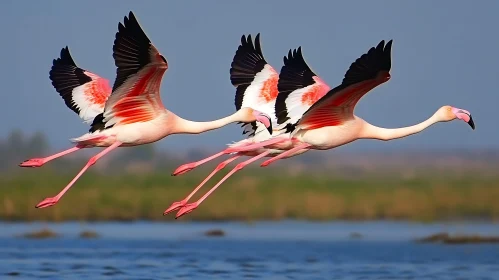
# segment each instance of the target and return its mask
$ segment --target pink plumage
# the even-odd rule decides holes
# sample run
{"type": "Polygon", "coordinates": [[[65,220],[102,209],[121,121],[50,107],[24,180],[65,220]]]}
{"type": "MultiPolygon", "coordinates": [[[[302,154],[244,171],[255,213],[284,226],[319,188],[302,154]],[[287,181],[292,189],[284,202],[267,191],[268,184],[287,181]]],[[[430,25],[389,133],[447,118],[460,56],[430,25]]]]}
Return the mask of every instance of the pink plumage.
{"type": "Polygon", "coordinates": [[[263,123],[266,129],[271,129],[270,116],[264,113],[249,107],[242,107],[235,113],[221,119],[209,122],[195,122],[184,119],[165,109],[160,97],[160,87],[162,78],[168,67],[165,57],[160,54],[141,28],[134,14],[130,12],[128,17],[124,18],[123,24],[119,23],[113,47],[113,56],[117,69],[115,82],[111,90],[106,80],[90,72],[77,67],[70,55],[67,47],[61,51],[61,57],[55,60],[50,77],[57,92],[62,96],[67,106],[78,114],[85,122],[91,122],[89,133],[70,140],[77,146],[48,157],[31,159],[20,164],[21,167],[38,167],[52,160],[84,148],[97,147],[105,147],[105,149],[90,159],[80,172],[74,178],[59,194],[54,197],[47,198],[38,204],[37,208],[49,207],[57,203],[83,173],[103,156],[118,147],[142,145],[157,141],[169,135],[182,133],[189,134],[196,134],[219,128],[234,122],[253,123],[263,123]]]}
{"type": "MultiPolygon", "coordinates": [[[[255,45],[251,40],[251,34],[246,41],[244,34],[234,57],[231,67],[231,80],[236,89],[236,110],[239,104],[244,104],[271,114],[271,118],[276,124],[278,118],[274,112],[280,112],[279,116],[288,121],[297,122],[302,113],[309,109],[313,103],[327,93],[329,88],[317,75],[313,73],[303,60],[301,49],[295,50],[284,57],[284,64],[277,80],[277,74],[265,60],[261,51],[259,37],[259,33],[255,38],[255,45]],[[262,98],[262,93],[273,92],[268,98],[262,98]],[[297,77],[312,77],[309,79],[293,80],[297,77]],[[281,98],[291,96],[291,102],[285,103],[287,98],[281,98]],[[272,88],[264,87],[271,84],[272,88]]],[[[195,209],[226,180],[235,173],[253,162],[265,157],[273,157],[285,151],[294,147],[295,141],[290,138],[290,131],[276,130],[271,134],[255,126],[245,129],[244,133],[250,132],[248,138],[232,144],[227,149],[200,161],[183,165],[176,169],[173,175],[183,174],[198,166],[225,154],[234,153],[232,157],[222,162],[184,199],[174,203],[164,211],[164,215],[177,210],[176,218],[191,212],[195,209]],[[250,156],[251,158],[238,164],[204,195],[194,203],[187,203],[190,198],[213,176],[228,164],[241,156],[250,156]]],[[[295,150],[287,156],[292,156],[304,153],[308,149],[295,150]]],[[[264,94],[265,97],[270,95],[264,94]]]]}

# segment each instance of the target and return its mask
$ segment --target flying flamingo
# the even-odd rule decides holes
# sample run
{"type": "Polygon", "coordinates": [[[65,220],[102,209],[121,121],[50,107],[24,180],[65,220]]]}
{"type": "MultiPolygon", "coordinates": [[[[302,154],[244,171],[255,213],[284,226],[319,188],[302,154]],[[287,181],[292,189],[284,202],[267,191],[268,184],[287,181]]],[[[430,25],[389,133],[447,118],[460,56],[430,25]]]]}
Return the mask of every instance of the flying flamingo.
{"type": "MultiPolygon", "coordinates": [[[[250,104],[250,106],[271,114],[273,122],[278,120],[273,111],[277,100],[290,95],[293,101],[283,105],[290,111],[289,117],[302,113],[329,90],[328,86],[310,70],[304,61],[300,48],[288,53],[288,57],[284,56],[284,64],[278,79],[276,71],[271,71],[272,75],[266,75],[267,79],[262,79],[260,69],[246,65],[248,71],[244,71],[240,66],[245,57],[259,57],[260,61],[261,68],[273,69],[265,62],[260,47],[258,34],[253,48],[250,35],[247,42],[242,36],[242,42],[234,58],[231,70],[231,80],[237,88],[237,93],[245,93],[236,96],[236,109],[237,101],[250,104]],[[233,70],[236,69],[250,74],[250,69],[254,69],[252,77],[248,75],[246,80],[241,84],[234,82],[240,72],[233,70]],[[272,98],[270,99],[260,98],[268,91],[254,86],[260,83],[269,84],[272,98]],[[305,76],[312,79],[312,83],[306,85],[295,77],[305,76]],[[244,51],[246,55],[242,56],[244,51]]],[[[270,157],[283,152],[286,147],[279,149],[256,148],[238,152],[232,157],[219,164],[211,174],[183,200],[172,204],[163,214],[167,214],[180,208],[176,218],[191,212],[196,208],[227,179],[236,172],[253,162],[264,157],[270,157]],[[187,204],[188,200],[217,172],[222,169],[228,164],[241,156],[251,156],[252,158],[238,164],[221,180],[204,195],[194,203],[187,204]]],[[[284,134],[280,137],[289,137],[289,132],[285,131],[278,132],[274,131],[271,135],[263,130],[257,135],[230,145],[232,147],[244,147],[251,143],[256,143],[284,134]]],[[[190,168],[194,165],[208,161],[225,153],[223,151],[202,161],[185,165],[176,170],[190,168]]],[[[296,151],[293,155],[300,154],[309,150],[305,149],[300,151],[296,151]]],[[[254,129],[252,135],[256,134],[254,129]]]]}
{"type": "MultiPolygon", "coordinates": [[[[236,87],[235,104],[237,110],[244,106],[252,108],[261,107],[260,111],[264,112],[271,117],[271,122],[276,123],[274,115],[274,106],[277,93],[277,86],[278,74],[271,65],[266,62],[262,53],[260,41],[260,34],[255,35],[255,41],[254,45],[251,35],[246,36],[242,35],[240,44],[234,56],[230,71],[230,75],[231,83],[236,87]]],[[[257,122],[243,124],[243,135],[247,135],[248,138],[232,144],[228,146],[241,146],[248,145],[256,141],[268,138],[272,132],[267,133],[261,129],[257,122]]],[[[203,164],[226,154],[230,154],[227,149],[202,160],[182,165],[173,172],[172,176],[184,174],[203,164]]]]}
{"type": "MultiPolygon", "coordinates": [[[[402,138],[420,132],[438,122],[446,122],[459,119],[469,124],[475,130],[475,125],[469,111],[447,105],[440,108],[428,119],[418,124],[407,127],[391,129],[383,128],[372,125],[353,114],[355,106],[362,96],[374,88],[390,79],[392,40],[385,45],[384,39],[377,46],[373,47],[354,62],[346,73],[341,85],[332,89],[324,96],[312,105],[294,125],[294,129],[292,133],[292,139],[296,139],[294,147],[262,163],[261,166],[266,166],[279,159],[284,158],[298,150],[306,149],[327,150],[352,142],[358,139],[374,139],[386,141],[402,138]]],[[[269,147],[264,141],[253,145],[263,147],[269,147]]],[[[234,152],[245,147],[232,149],[234,152]]]]}
{"type": "MultiPolygon", "coordinates": [[[[238,110],[242,107],[249,107],[265,113],[271,117],[271,123],[276,124],[277,119],[275,118],[274,109],[275,100],[277,96],[277,86],[278,74],[271,65],[268,64],[263,56],[260,41],[260,33],[255,36],[254,44],[251,35],[246,36],[242,35],[240,44],[234,56],[230,71],[230,78],[231,82],[236,88],[235,102],[236,110],[238,110]]],[[[243,146],[270,138],[271,132],[263,128],[260,123],[253,122],[251,123],[243,124],[243,135],[247,135],[247,138],[229,145],[230,146],[243,146]]],[[[245,152],[240,152],[219,164],[214,171],[184,199],[173,203],[163,214],[165,215],[177,210],[186,205],[188,200],[213,176],[231,162],[244,155],[249,155],[245,152]]],[[[200,161],[182,165],[173,172],[173,176],[183,174],[203,164],[228,153],[224,150],[200,161]]]]}
{"type": "MultiPolygon", "coordinates": [[[[290,132],[289,136],[281,137],[287,133],[273,132],[278,135],[267,140],[240,147],[232,147],[226,151],[237,153],[266,147],[267,151],[263,156],[254,158],[260,158],[267,155],[269,149],[287,149],[261,164],[261,166],[265,166],[277,160],[294,156],[310,149],[325,150],[337,147],[354,141],[358,139],[376,139],[386,141],[405,137],[417,133],[438,122],[445,122],[459,119],[469,124],[473,130],[475,126],[471,114],[466,110],[447,105],[440,108],[428,119],[419,124],[403,128],[391,129],[377,127],[370,124],[353,114],[354,108],[361,97],[374,88],[390,79],[391,57],[391,40],[386,44],[382,40],[377,46],[372,48],[365,54],[352,63],[343,80],[341,85],[330,90],[309,108],[305,110],[300,117],[289,116],[290,109],[288,105],[297,97],[291,94],[281,98],[279,93],[276,103],[276,114],[278,118],[278,131],[290,132]]],[[[177,214],[177,218],[192,211],[231,174],[227,174],[218,184],[204,196],[194,203],[188,204],[181,208],[177,214]]],[[[318,78],[304,74],[294,76],[297,82],[305,84],[312,82],[317,82],[318,78]]],[[[284,82],[282,70],[279,79],[279,85],[293,84],[291,80],[284,82]]]]}
{"type": "Polygon", "coordinates": [[[92,73],[77,67],[71,56],[67,47],[61,50],[61,58],[54,60],[50,76],[54,87],[64,100],[67,106],[74,111],[86,122],[91,122],[91,127],[88,133],[71,141],[77,143],[75,147],[48,157],[31,159],[19,164],[23,167],[38,167],[54,159],[84,148],[97,147],[106,147],[103,151],[92,157],[79,173],[59,194],[54,197],[47,198],[38,204],[37,209],[55,205],[85,171],[103,156],[118,147],[128,147],[152,143],[172,134],[196,134],[219,128],[234,122],[242,122],[247,123],[257,121],[263,123],[265,127],[271,130],[270,117],[262,112],[248,108],[242,108],[230,116],[210,122],[195,122],[184,119],[165,109],[160,98],[160,86],[162,78],[168,67],[167,61],[158,51],[150,41],[138,23],[134,15],[131,11],[128,18],[124,16],[124,24],[119,23],[113,47],[113,55],[117,69],[116,79],[111,92],[108,81],[92,73]]]}

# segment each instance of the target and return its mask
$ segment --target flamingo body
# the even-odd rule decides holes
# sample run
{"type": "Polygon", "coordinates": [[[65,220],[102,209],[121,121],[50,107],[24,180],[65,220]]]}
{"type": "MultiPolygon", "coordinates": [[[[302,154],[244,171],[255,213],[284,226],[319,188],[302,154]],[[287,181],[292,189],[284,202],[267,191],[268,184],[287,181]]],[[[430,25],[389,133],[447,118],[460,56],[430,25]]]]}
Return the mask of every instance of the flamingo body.
{"type": "Polygon", "coordinates": [[[358,139],[359,135],[366,123],[364,120],[358,117],[354,117],[354,119],[344,122],[340,125],[334,126],[326,126],[315,129],[303,130],[298,131],[294,136],[299,142],[310,144],[312,149],[321,150],[326,150],[338,147],[349,143],[358,139]]]}
{"type": "MultiPolygon", "coordinates": [[[[460,119],[467,123],[474,129],[475,125],[469,111],[446,105],[438,109],[430,118],[416,125],[401,128],[389,129],[375,126],[354,115],[354,107],[362,97],[374,88],[390,79],[392,40],[385,44],[383,39],[377,46],[370,49],[351,64],[343,79],[342,84],[332,89],[309,108],[293,126],[295,127],[291,135],[301,142],[294,148],[284,152],[273,158],[263,162],[261,166],[266,166],[274,161],[285,157],[295,149],[303,148],[321,150],[326,150],[350,143],[358,139],[374,139],[386,141],[405,137],[420,132],[438,122],[445,122],[460,119]]],[[[280,129],[286,129],[281,124],[280,129]]],[[[284,122],[280,119],[279,123],[284,122]]]]}
{"type": "Polygon", "coordinates": [[[158,115],[158,116],[151,120],[143,122],[114,126],[108,129],[85,134],[79,137],[71,139],[71,142],[89,147],[107,147],[118,141],[122,143],[120,146],[125,147],[136,146],[155,142],[164,138],[173,132],[172,124],[175,117],[173,113],[164,111],[158,115]]]}
{"type": "Polygon", "coordinates": [[[115,81],[111,91],[108,81],[86,70],[79,68],[71,57],[67,47],[61,51],[61,57],[54,60],[50,75],[54,87],[64,100],[67,106],[76,113],[86,122],[91,123],[89,132],[71,140],[77,146],[48,157],[31,159],[21,163],[20,167],[38,167],[52,160],[84,148],[97,147],[105,147],[105,149],[90,159],[82,169],[68,185],[54,197],[46,198],[35,207],[40,208],[55,205],[59,200],[88,168],[97,162],[100,158],[116,148],[134,146],[152,143],[172,134],[195,134],[219,128],[234,122],[262,124],[263,128],[272,131],[272,123],[268,115],[248,107],[239,108],[236,113],[215,121],[197,122],[186,120],[165,109],[161,100],[160,93],[161,80],[168,67],[167,61],[150,41],[140,26],[134,14],[130,12],[128,17],[124,17],[124,23],[119,23],[113,47],[113,57],[117,68],[115,81]]]}
{"type": "Polygon", "coordinates": [[[164,211],[164,215],[177,210],[176,218],[191,212],[195,209],[216,189],[231,176],[256,160],[266,157],[276,157],[285,158],[298,155],[308,151],[297,138],[292,138],[291,135],[302,113],[309,109],[312,104],[327,93],[330,88],[305,64],[301,51],[301,47],[290,52],[284,58],[284,64],[279,75],[265,60],[262,53],[258,34],[255,39],[255,44],[251,39],[251,34],[247,38],[243,35],[241,39],[241,44],[236,52],[231,67],[231,82],[236,88],[235,104],[237,109],[243,104],[270,114],[273,123],[285,122],[281,127],[271,132],[260,128],[258,124],[244,125],[243,134],[248,134],[248,138],[228,145],[229,147],[223,151],[197,162],[185,164],[176,169],[173,175],[183,174],[196,167],[229,152],[233,156],[219,164],[185,199],[174,203],[164,211]],[[213,176],[228,164],[241,156],[247,156],[252,158],[238,164],[204,195],[194,203],[187,203],[190,198],[213,176]],[[294,81],[295,77],[302,78],[294,81]],[[283,95],[290,98],[282,98],[283,95]]]}

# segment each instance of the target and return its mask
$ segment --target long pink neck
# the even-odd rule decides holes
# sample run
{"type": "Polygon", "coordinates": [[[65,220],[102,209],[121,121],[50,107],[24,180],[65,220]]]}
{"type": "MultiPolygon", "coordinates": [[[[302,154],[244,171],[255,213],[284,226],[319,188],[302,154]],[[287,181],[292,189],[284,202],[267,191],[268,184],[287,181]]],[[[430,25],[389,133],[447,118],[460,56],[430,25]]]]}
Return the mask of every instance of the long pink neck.
{"type": "Polygon", "coordinates": [[[400,128],[396,128],[392,129],[377,127],[370,124],[366,123],[362,130],[360,138],[371,139],[377,139],[386,141],[401,138],[418,133],[422,131],[432,125],[440,121],[434,115],[426,120],[418,124],[411,126],[400,128]]]}
{"type": "Polygon", "coordinates": [[[173,121],[173,126],[171,134],[197,134],[216,129],[223,127],[229,124],[234,122],[241,121],[240,115],[239,111],[229,116],[213,121],[199,122],[187,120],[175,115],[174,114],[173,121]]]}

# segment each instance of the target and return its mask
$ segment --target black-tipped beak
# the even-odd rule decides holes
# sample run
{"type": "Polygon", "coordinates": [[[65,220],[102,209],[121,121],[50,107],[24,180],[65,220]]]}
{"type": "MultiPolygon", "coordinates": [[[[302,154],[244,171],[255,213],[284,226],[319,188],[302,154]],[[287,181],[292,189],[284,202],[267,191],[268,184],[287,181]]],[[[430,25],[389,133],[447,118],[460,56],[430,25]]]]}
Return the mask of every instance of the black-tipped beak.
{"type": "Polygon", "coordinates": [[[267,129],[270,135],[272,135],[273,131],[272,124],[272,122],[269,118],[269,122],[270,124],[268,128],[267,126],[267,129]]]}
{"type": "Polygon", "coordinates": [[[475,125],[472,117],[470,116],[472,115],[469,116],[470,118],[468,122],[468,123],[473,130],[475,129],[475,125]]]}

